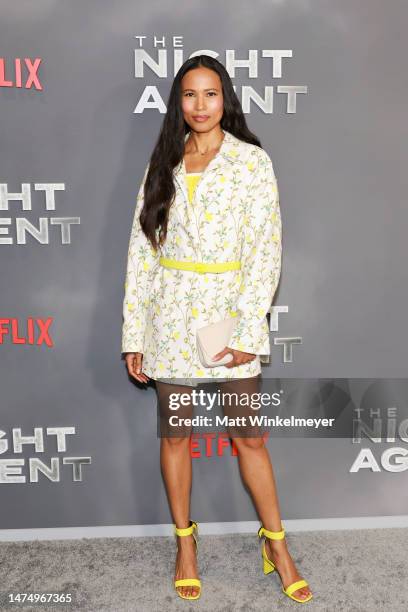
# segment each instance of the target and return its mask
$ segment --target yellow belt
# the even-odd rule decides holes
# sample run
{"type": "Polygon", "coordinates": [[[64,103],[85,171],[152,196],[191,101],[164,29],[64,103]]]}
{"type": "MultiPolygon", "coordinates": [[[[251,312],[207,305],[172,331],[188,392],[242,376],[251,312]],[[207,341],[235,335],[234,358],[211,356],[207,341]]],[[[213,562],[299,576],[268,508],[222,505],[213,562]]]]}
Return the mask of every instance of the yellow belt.
{"type": "Polygon", "coordinates": [[[233,270],[237,270],[241,268],[241,261],[236,261],[217,263],[194,262],[182,261],[160,257],[159,262],[163,267],[172,268],[183,270],[194,271],[200,273],[212,272],[215,273],[233,270]]]}

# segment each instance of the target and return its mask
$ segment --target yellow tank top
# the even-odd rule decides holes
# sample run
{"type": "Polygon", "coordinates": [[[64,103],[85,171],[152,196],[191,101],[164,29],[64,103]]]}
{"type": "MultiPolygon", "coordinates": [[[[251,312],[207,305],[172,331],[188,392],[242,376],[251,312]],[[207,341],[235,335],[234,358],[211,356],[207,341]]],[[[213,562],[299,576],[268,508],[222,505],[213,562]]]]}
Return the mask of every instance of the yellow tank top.
{"type": "Polygon", "coordinates": [[[193,198],[194,192],[197,184],[200,179],[202,173],[186,173],[186,179],[188,190],[188,195],[190,204],[191,203],[193,198]]]}

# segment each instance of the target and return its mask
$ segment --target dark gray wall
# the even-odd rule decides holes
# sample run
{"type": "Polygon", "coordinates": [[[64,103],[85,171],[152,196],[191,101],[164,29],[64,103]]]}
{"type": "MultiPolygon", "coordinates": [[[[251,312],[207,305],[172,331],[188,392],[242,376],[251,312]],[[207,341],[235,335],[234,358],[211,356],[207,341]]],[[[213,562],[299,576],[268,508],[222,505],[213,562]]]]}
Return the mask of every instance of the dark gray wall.
{"type": "MultiPolygon", "coordinates": [[[[406,326],[407,274],[405,251],[407,221],[406,36],[408,8],[404,2],[361,1],[228,1],[211,8],[201,2],[142,2],[88,0],[78,3],[40,1],[3,4],[0,32],[7,79],[14,80],[14,58],[42,58],[38,71],[42,90],[0,86],[1,182],[8,192],[20,192],[24,182],[30,185],[32,210],[23,210],[21,201],[11,201],[0,217],[12,219],[7,231],[13,244],[0,244],[1,278],[0,318],[18,318],[20,336],[24,336],[27,318],[53,319],[49,329],[53,346],[16,344],[6,334],[0,347],[1,405],[0,429],[10,443],[13,427],[30,436],[38,426],[44,434],[44,452],[27,446],[21,454],[0,444],[0,463],[25,459],[20,469],[27,482],[1,484],[0,528],[13,528],[166,523],[171,521],[160,473],[154,387],[142,391],[129,381],[120,353],[121,313],[127,247],[138,186],[164,116],[153,108],[133,113],[146,86],[155,86],[165,103],[174,75],[172,36],[179,36],[180,63],[196,50],[214,50],[225,65],[230,52],[243,61],[256,49],[255,79],[242,67],[231,73],[240,100],[246,85],[263,97],[265,87],[274,86],[273,113],[250,104],[247,121],[273,159],[280,192],[284,240],[282,278],[275,305],[289,308],[279,319],[279,330],[271,332],[272,364],[263,368],[264,377],[303,378],[405,378],[408,350],[406,326]],[[49,223],[49,240],[41,244],[29,235],[26,244],[17,244],[16,219],[23,216],[37,227],[40,217],[80,219],[71,226],[70,242],[62,244],[60,226],[49,223]],[[140,78],[135,78],[134,50],[140,47],[136,35],[146,36],[142,47],[156,60],[153,37],[164,38],[168,61],[167,77],[160,78],[148,67],[140,78]],[[39,482],[30,482],[28,460],[34,456],[49,464],[56,456],[61,472],[54,483],[40,474],[39,482]],[[291,363],[283,363],[282,348],[272,343],[279,337],[301,337],[291,363]],[[262,56],[262,50],[290,50],[293,56],[282,60],[282,77],[272,75],[272,59],[262,56]],[[75,427],[76,435],[67,435],[67,449],[58,453],[54,435],[45,435],[48,427],[75,427]],[[66,188],[55,192],[55,210],[46,210],[43,191],[35,190],[35,183],[62,184],[66,188]],[[286,95],[278,92],[278,86],[297,86],[307,92],[298,95],[295,112],[288,112],[286,95]],[[82,480],[74,481],[71,465],[63,464],[63,457],[89,457],[92,463],[83,465],[82,480]]],[[[270,443],[284,519],[404,514],[405,472],[348,472],[359,450],[349,440],[277,439],[270,443]]],[[[197,521],[255,520],[256,514],[240,481],[236,457],[194,459],[193,515],[197,521]]],[[[366,443],[376,456],[391,445],[366,443]]],[[[407,449],[406,442],[392,445],[407,449]]]]}

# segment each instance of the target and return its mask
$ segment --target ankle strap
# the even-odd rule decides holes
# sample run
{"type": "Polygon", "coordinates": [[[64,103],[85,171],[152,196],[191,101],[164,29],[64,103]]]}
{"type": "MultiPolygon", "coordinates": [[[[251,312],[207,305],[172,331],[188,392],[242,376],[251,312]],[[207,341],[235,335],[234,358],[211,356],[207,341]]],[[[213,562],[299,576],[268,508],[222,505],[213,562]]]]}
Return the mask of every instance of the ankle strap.
{"type": "Polygon", "coordinates": [[[174,533],[179,536],[183,536],[194,535],[193,531],[196,530],[198,531],[198,524],[195,522],[190,520],[190,526],[186,528],[177,528],[175,524],[173,525],[174,527],[174,533]]]}
{"type": "Polygon", "coordinates": [[[285,531],[281,523],[282,530],[280,531],[275,531],[277,532],[266,530],[264,527],[260,527],[259,531],[258,529],[258,535],[261,539],[262,535],[265,535],[268,539],[279,540],[284,539],[285,535],[285,531]]]}

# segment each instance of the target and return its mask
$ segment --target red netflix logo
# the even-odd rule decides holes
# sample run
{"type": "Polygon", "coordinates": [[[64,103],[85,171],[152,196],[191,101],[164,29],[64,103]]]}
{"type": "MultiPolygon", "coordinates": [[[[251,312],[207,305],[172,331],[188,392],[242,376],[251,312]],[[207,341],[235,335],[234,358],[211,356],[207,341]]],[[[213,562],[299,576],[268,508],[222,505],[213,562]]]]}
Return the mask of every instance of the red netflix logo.
{"type": "Polygon", "coordinates": [[[40,345],[45,344],[50,347],[53,347],[54,345],[49,334],[49,326],[53,320],[52,316],[42,321],[42,319],[29,317],[26,323],[24,333],[19,325],[18,318],[0,318],[0,345],[3,345],[5,337],[9,339],[11,344],[19,344],[40,345]],[[25,335],[19,335],[23,333],[25,335]]]}
{"type": "Polygon", "coordinates": [[[18,58],[14,58],[14,66],[11,65],[11,62],[8,62],[6,67],[6,60],[4,58],[0,58],[0,87],[10,87],[30,89],[33,88],[43,91],[37,72],[42,58],[36,58],[32,61],[29,57],[24,59],[18,58]],[[10,80],[6,77],[11,75],[14,80],[10,80]],[[23,78],[24,77],[25,81],[23,84],[23,78]],[[7,76],[6,75],[6,69],[7,67],[7,76]]]}
{"type": "MultiPolygon", "coordinates": [[[[213,457],[213,456],[222,457],[227,453],[231,456],[238,456],[238,451],[233,437],[232,439],[227,432],[213,432],[203,433],[193,432],[190,438],[190,455],[192,458],[213,457]]],[[[269,432],[266,432],[262,435],[265,445],[269,435],[269,432]]]]}

